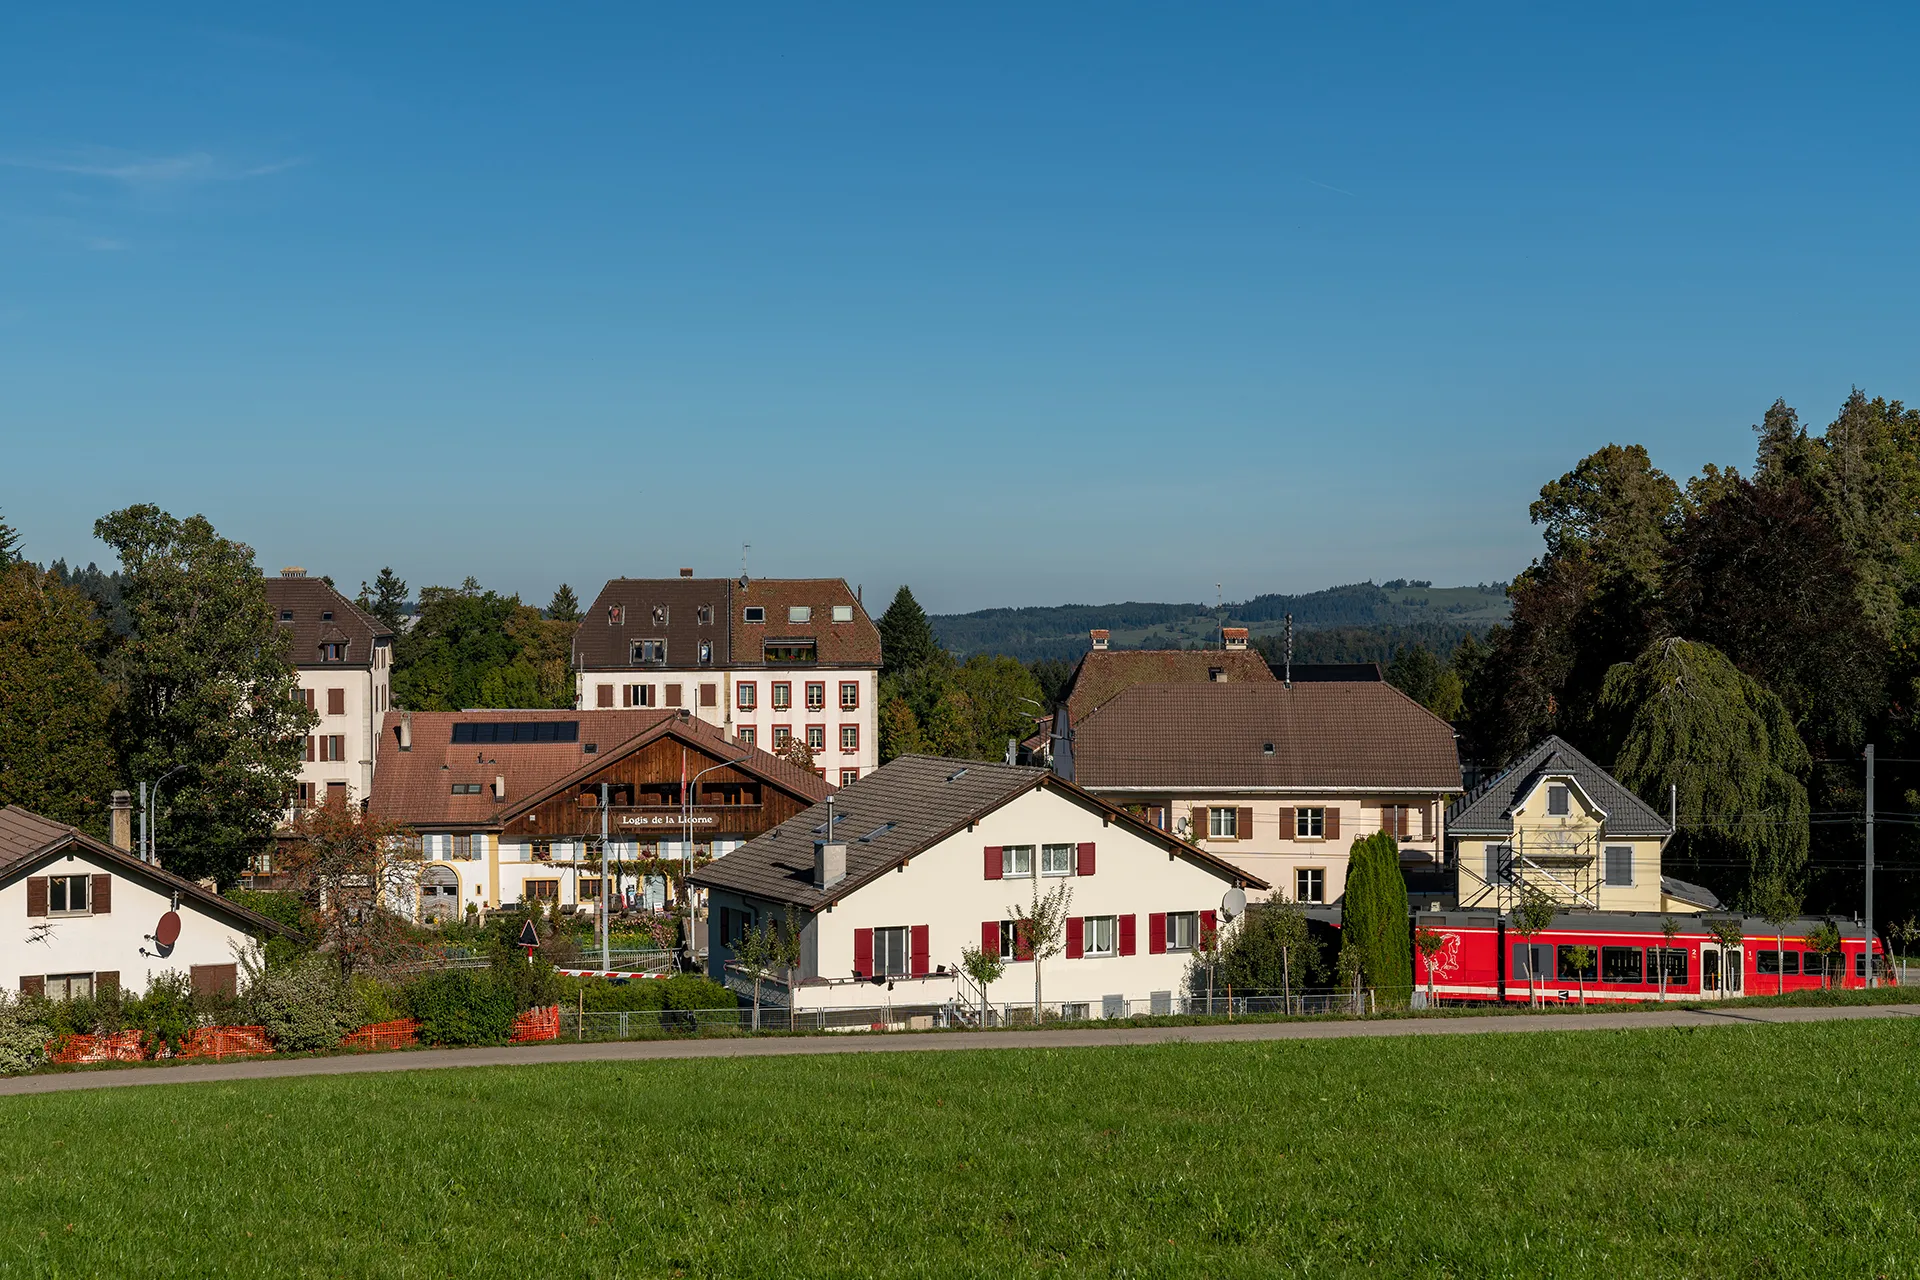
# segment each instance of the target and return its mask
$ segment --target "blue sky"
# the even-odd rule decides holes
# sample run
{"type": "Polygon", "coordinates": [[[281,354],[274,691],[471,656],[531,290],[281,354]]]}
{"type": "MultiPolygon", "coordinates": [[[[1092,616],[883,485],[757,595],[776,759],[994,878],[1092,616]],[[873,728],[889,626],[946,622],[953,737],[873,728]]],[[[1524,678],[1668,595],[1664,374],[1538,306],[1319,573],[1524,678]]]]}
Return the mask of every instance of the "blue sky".
{"type": "Polygon", "coordinates": [[[1541,484],[1608,440],[1644,442],[1671,473],[1751,459],[1751,425],[1777,395],[1823,425],[1850,389],[1920,400],[1911,11],[1738,7],[1515,7],[741,6],[379,6],[338,3],[304,14],[251,6],[12,6],[0,21],[0,508],[36,559],[101,557],[92,519],[135,500],[208,515],[271,568],[294,562],[352,585],[389,563],[416,587],[467,576],[542,601],[563,578],[588,594],[610,574],[737,573],[746,541],[756,575],[843,575],[882,594],[906,580],[930,608],[1248,595],[1399,575],[1468,582],[1510,577],[1538,548],[1524,509],[1541,484]]]}

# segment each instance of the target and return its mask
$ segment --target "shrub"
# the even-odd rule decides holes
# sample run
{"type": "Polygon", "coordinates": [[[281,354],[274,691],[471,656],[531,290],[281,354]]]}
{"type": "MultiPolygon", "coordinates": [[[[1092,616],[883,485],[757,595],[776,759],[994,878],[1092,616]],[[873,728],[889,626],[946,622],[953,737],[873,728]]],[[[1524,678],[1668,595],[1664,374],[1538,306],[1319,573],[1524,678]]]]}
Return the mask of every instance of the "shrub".
{"type": "Polygon", "coordinates": [[[0,1075],[14,1074],[31,1070],[41,1062],[46,1041],[52,1037],[53,1031],[43,1018],[45,1002],[19,999],[4,991],[0,991],[0,1075]]]}
{"type": "Polygon", "coordinates": [[[177,1051],[182,1048],[189,1034],[199,1023],[196,1000],[189,975],[176,970],[166,970],[153,979],[145,995],[127,1003],[127,1021],[147,1032],[156,1053],[162,1048],[177,1051]]]}
{"type": "Polygon", "coordinates": [[[420,1022],[419,1036],[424,1043],[440,1045],[493,1045],[507,1042],[517,1011],[513,990],[494,976],[493,971],[451,970],[423,975],[403,989],[407,1013],[420,1022]]]}
{"type": "Polygon", "coordinates": [[[530,959],[522,949],[510,943],[503,944],[496,942],[490,950],[490,972],[498,983],[509,992],[516,1012],[557,1003],[560,988],[553,961],[543,950],[536,951],[530,959]]]}
{"type": "Polygon", "coordinates": [[[736,994],[724,985],[695,974],[679,974],[660,984],[666,988],[664,1002],[666,1008],[678,1010],[713,1009],[735,1009],[739,1007],[739,1000],[736,994]]]}
{"type": "Polygon", "coordinates": [[[399,991],[388,984],[363,975],[358,975],[351,979],[350,986],[355,1008],[356,1027],[391,1021],[405,1016],[402,1011],[403,1002],[399,991]]]}
{"type": "Polygon", "coordinates": [[[556,1002],[567,1008],[583,1007],[589,1011],[658,1011],[664,1007],[666,982],[655,980],[644,980],[619,982],[596,978],[556,977],[556,1002]]]}
{"type": "Polygon", "coordinates": [[[360,1002],[340,977],[331,960],[312,955],[288,967],[269,970],[255,978],[247,993],[248,1010],[277,1048],[284,1052],[309,1052],[337,1047],[341,1039],[360,1024],[360,1002]]]}

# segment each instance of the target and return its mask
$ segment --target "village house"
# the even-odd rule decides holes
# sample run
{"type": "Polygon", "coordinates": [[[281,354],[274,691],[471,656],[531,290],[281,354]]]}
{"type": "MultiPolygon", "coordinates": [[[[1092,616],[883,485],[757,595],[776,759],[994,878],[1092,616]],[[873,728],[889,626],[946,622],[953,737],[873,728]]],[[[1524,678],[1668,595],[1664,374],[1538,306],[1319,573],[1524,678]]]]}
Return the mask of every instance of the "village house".
{"type": "MultiPolygon", "coordinates": [[[[308,577],[304,569],[292,567],[264,580],[267,599],[297,672],[302,695],[320,721],[305,738],[304,757],[286,818],[328,800],[364,800],[370,792],[380,744],[376,728],[390,705],[393,632],[321,579],[308,577]]],[[[265,863],[255,870],[271,870],[265,863]]]]}
{"type": "Polygon", "coordinates": [[[571,656],[577,675],[576,705],[584,710],[681,709],[745,745],[779,753],[794,738],[806,742],[819,777],[843,786],[877,767],[879,756],[876,700],[881,651],[878,631],[856,592],[843,579],[699,579],[685,568],[677,579],[611,579],[577,627],[571,656]]]}
{"type": "Polygon", "coordinates": [[[1237,906],[1234,891],[1265,889],[1264,881],[1211,852],[1182,842],[1041,768],[905,755],[695,873],[694,882],[707,890],[714,929],[708,972],[744,991],[750,986],[731,963],[743,932],[773,918],[800,930],[804,957],[795,983],[767,987],[769,1001],[805,1012],[891,1007],[897,1016],[975,1003],[980,994],[959,976],[962,948],[973,945],[1002,956],[1007,970],[986,994],[990,1002],[1031,1006],[1036,966],[1017,933],[1011,908],[1064,884],[1072,893],[1059,956],[1042,962],[1043,999],[1071,1017],[1112,1015],[1134,998],[1172,1007],[1195,951],[1225,922],[1222,909],[1237,906]]]}
{"type": "Polygon", "coordinates": [[[1113,694],[1075,724],[1070,752],[1056,752],[1055,767],[1084,789],[1268,882],[1275,893],[1308,904],[1333,904],[1344,892],[1349,849],[1355,840],[1382,830],[1397,837],[1403,871],[1413,879],[1438,873],[1446,850],[1444,808],[1463,788],[1452,728],[1387,683],[1359,680],[1299,682],[1257,681],[1132,685],[1113,694]]]}
{"type": "Polygon", "coordinates": [[[608,787],[607,829],[610,859],[631,868],[605,889],[626,905],[665,906],[669,879],[662,865],[724,857],[745,841],[804,810],[833,790],[817,774],[729,738],[723,731],[680,710],[629,709],[593,714],[536,710],[387,713],[369,813],[414,831],[424,858],[421,915],[446,916],[528,900],[574,905],[600,902],[601,786],[608,787]]]}
{"type": "Polygon", "coordinates": [[[189,975],[195,990],[236,992],[240,957],[258,936],[285,932],[280,925],[131,854],[131,802],[126,792],[114,792],[110,817],[113,843],[103,843],[81,831],[14,806],[0,807],[0,917],[15,922],[0,933],[0,976],[18,992],[58,999],[84,997],[120,988],[142,995],[155,978],[171,969],[189,975]]]}

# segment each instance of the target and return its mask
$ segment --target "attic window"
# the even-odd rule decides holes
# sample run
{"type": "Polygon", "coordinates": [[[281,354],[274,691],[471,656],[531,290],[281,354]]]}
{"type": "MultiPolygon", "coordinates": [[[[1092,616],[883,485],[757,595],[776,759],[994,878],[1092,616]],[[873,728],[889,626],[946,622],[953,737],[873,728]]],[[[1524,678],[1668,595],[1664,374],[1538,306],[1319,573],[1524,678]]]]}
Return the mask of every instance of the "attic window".
{"type": "Polygon", "coordinates": [[[1262,747],[1263,756],[1273,756],[1275,751],[1273,742],[1265,742],[1262,747]]]}
{"type": "Polygon", "coordinates": [[[294,618],[293,612],[289,610],[282,610],[279,615],[279,620],[283,622],[291,622],[294,618]]]}
{"type": "Polygon", "coordinates": [[[765,608],[761,606],[746,606],[743,610],[743,622],[750,624],[763,624],[765,620],[765,608]]]}
{"type": "Polygon", "coordinates": [[[483,791],[483,784],[477,783],[452,783],[451,788],[451,795],[480,795],[483,791]]]}
{"type": "Polygon", "coordinates": [[[669,611],[668,607],[664,605],[655,605],[651,613],[653,625],[662,627],[668,625],[669,611]]]}
{"type": "Polygon", "coordinates": [[[832,621],[836,623],[844,623],[853,621],[853,606],[843,604],[837,604],[832,607],[832,621]]]}
{"type": "Polygon", "coordinates": [[[624,626],[625,618],[625,609],[623,605],[615,604],[609,604],[607,611],[607,622],[610,627],[624,626]]]}
{"type": "Polygon", "coordinates": [[[330,611],[323,611],[321,614],[321,621],[333,621],[333,613],[330,611]]]}
{"type": "Polygon", "coordinates": [[[1208,671],[1208,678],[1210,682],[1223,682],[1225,674],[1223,667],[1210,667],[1208,671]]]}
{"type": "Polygon", "coordinates": [[[793,623],[806,623],[811,621],[811,606],[795,605],[788,608],[788,622],[793,623]]]}
{"type": "Polygon", "coordinates": [[[696,624],[703,626],[712,624],[714,616],[713,606],[709,604],[704,604],[696,607],[696,624]]]}
{"type": "Polygon", "coordinates": [[[1549,786],[1547,799],[1549,816],[1568,816],[1570,811],[1569,788],[1563,785],[1549,786]]]}

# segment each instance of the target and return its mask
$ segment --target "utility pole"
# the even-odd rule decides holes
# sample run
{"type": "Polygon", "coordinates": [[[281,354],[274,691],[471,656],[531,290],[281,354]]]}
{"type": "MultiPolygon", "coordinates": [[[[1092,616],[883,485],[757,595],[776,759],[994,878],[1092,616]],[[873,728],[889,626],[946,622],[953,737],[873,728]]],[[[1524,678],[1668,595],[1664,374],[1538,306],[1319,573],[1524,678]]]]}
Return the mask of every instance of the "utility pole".
{"type": "Polygon", "coordinates": [[[601,949],[602,971],[610,970],[610,902],[608,889],[611,867],[609,841],[609,785],[604,782],[600,784],[601,864],[601,949]]]}
{"type": "Polygon", "coordinates": [[[1876,985],[1876,973],[1872,951],[1875,934],[1873,921],[1874,907],[1874,809],[1875,761],[1873,744],[1867,744],[1865,748],[1865,903],[1866,938],[1864,951],[1866,976],[1865,985],[1870,988],[1876,985]]]}

